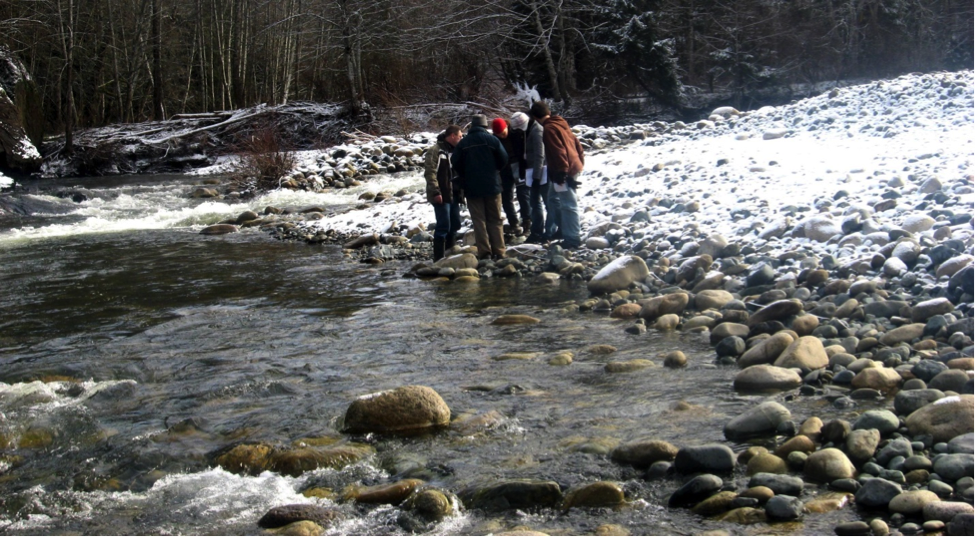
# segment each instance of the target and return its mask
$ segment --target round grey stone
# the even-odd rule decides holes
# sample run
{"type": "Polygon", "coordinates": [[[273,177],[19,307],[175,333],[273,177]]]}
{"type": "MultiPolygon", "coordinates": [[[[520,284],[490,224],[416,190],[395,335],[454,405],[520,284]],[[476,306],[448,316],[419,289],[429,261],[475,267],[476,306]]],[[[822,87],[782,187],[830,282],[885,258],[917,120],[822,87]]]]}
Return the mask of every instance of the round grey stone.
{"type": "Polygon", "coordinates": [[[877,453],[877,463],[884,466],[888,466],[891,461],[896,457],[904,457],[905,459],[914,455],[911,443],[907,438],[898,438],[892,440],[877,453]]]}
{"type": "Polygon", "coordinates": [[[725,473],[730,472],[734,469],[736,462],[735,454],[728,446],[721,444],[710,444],[706,445],[684,447],[679,450],[674,461],[674,467],[681,474],[691,474],[700,472],[717,473],[725,473]]]}
{"type": "Polygon", "coordinates": [[[682,486],[672,494],[668,502],[669,507],[687,507],[692,506],[720,491],[723,486],[723,482],[721,478],[711,474],[703,474],[693,478],[682,486]]]}
{"type": "Polygon", "coordinates": [[[751,477],[748,483],[749,488],[760,486],[766,487],[770,489],[776,494],[782,494],[792,496],[800,496],[804,488],[804,483],[802,479],[796,476],[784,474],[775,474],[762,472],[756,474],[751,477]]]}
{"type": "Polygon", "coordinates": [[[775,495],[766,503],[765,508],[768,518],[772,520],[796,520],[802,517],[803,509],[803,505],[802,501],[795,497],[787,495],[775,495]]]}
{"type": "Polygon", "coordinates": [[[773,401],[766,401],[731,420],[724,428],[725,437],[733,441],[745,440],[751,438],[775,433],[780,423],[791,419],[791,413],[785,406],[773,401]]]}
{"type": "Polygon", "coordinates": [[[886,508],[892,499],[903,492],[902,487],[895,483],[879,478],[866,480],[855,494],[855,499],[858,506],[881,508],[880,507],[886,508]]]}
{"type": "Polygon", "coordinates": [[[897,431],[900,424],[899,418],[893,412],[886,410],[870,410],[862,414],[855,422],[853,426],[854,430],[859,429],[878,429],[882,435],[886,436],[897,431]]]}
{"type": "Polygon", "coordinates": [[[938,455],[934,460],[934,471],[945,480],[948,482],[954,482],[966,476],[972,476],[975,471],[975,458],[972,454],[960,453],[938,455]]]}

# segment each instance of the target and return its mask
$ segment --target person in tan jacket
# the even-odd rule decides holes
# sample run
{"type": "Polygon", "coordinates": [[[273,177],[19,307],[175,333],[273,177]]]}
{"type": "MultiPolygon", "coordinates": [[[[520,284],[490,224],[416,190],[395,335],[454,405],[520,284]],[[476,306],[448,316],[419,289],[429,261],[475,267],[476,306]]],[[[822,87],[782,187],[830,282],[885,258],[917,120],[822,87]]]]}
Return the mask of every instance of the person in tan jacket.
{"type": "Polygon", "coordinates": [[[450,158],[454,148],[463,137],[461,127],[451,124],[438,136],[436,144],[427,149],[425,156],[426,195],[428,200],[434,207],[436,222],[434,233],[434,245],[433,260],[437,261],[443,257],[446,250],[453,247],[456,234],[461,224],[459,207],[463,200],[463,195],[454,180],[455,176],[450,158]]]}

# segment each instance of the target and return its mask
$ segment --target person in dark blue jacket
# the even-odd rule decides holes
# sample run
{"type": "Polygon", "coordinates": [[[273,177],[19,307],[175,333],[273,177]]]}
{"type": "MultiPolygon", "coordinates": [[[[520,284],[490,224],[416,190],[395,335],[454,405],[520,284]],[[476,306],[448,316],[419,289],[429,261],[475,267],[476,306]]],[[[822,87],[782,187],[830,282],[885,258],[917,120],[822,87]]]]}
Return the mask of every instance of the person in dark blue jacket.
{"type": "Polygon", "coordinates": [[[473,225],[475,240],[479,258],[493,257],[497,259],[504,257],[505,249],[501,211],[501,184],[499,171],[508,164],[508,155],[498,139],[487,130],[488,124],[486,116],[479,114],[473,116],[468,134],[456,146],[451,157],[454,170],[461,179],[473,225]]]}

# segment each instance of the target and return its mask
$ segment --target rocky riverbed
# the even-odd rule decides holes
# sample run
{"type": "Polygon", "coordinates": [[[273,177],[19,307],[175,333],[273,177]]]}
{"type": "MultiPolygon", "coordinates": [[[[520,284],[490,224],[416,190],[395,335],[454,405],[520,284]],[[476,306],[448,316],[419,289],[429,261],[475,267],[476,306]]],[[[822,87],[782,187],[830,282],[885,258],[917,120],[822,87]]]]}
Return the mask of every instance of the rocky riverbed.
{"type": "MultiPolygon", "coordinates": [[[[738,525],[800,521],[809,514],[840,510],[848,521],[833,528],[838,535],[936,534],[971,535],[973,515],[973,235],[973,73],[915,75],[842,89],[786,106],[745,113],[723,108],[699,123],[638,125],[625,128],[575,128],[589,151],[581,191],[585,247],[566,252],[557,245],[528,245],[513,236],[506,259],[478,261],[468,247],[458,246],[440,263],[427,262],[432,214],[419,189],[371,193],[345,211],[294,211],[291,216],[247,214],[224,226],[258,225],[284,239],[344,243],[348,254],[371,264],[399,258],[416,260],[404,277],[471,283],[483,278],[524,278],[545,286],[566,279],[586,281],[592,296],[570,308],[619,319],[618,329],[637,339],[652,331],[698,332],[710,338],[716,363],[741,368],[728,391],[767,395],[723,427],[727,444],[682,445],[667,438],[643,438],[619,444],[607,456],[642,472],[646,481],[679,474],[684,484],[671,493],[668,505],[738,525]],[[821,410],[799,420],[789,405],[801,400],[821,410]],[[835,417],[835,413],[868,406],[854,421],[835,417]]],[[[565,492],[554,481],[497,481],[469,490],[444,490],[419,482],[400,482],[350,495],[352,501],[404,503],[403,528],[415,529],[463,508],[484,510],[617,507],[636,501],[616,482],[596,482],[565,492]]],[[[360,148],[388,170],[415,164],[429,137],[360,148]]],[[[436,394],[424,393],[430,408],[393,419],[397,426],[464,428],[472,425],[464,420],[445,421],[449,411],[436,394]]],[[[311,519],[322,532],[334,517],[325,510],[311,516],[268,513],[276,525],[311,519]]],[[[657,365],[648,360],[609,360],[604,367],[608,373],[626,373],[657,365]]],[[[348,427],[358,433],[399,434],[379,419],[348,427]]],[[[295,178],[322,177],[323,168],[308,164],[295,178]]],[[[680,368],[685,362],[679,352],[667,356],[663,365],[680,368]]],[[[352,402],[352,409],[384,401],[385,395],[352,402]]],[[[335,154],[309,161],[336,169],[335,154]]],[[[572,355],[548,357],[552,365],[571,365],[572,355]]],[[[496,319],[499,323],[532,323],[529,316],[496,319]]],[[[613,527],[601,534],[625,534],[625,528],[613,527]]]]}

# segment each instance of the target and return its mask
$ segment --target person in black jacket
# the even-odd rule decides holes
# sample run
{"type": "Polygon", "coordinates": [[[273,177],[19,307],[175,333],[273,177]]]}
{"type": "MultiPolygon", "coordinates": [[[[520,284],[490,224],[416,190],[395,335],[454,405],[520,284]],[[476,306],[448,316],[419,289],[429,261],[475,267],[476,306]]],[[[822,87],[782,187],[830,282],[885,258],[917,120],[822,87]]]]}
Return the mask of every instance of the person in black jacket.
{"type": "Polygon", "coordinates": [[[433,261],[443,258],[445,250],[453,247],[456,232],[459,230],[461,223],[459,206],[462,201],[462,192],[457,188],[455,192],[454,174],[450,158],[452,152],[463,136],[460,126],[450,125],[438,136],[436,144],[427,149],[425,156],[426,197],[435,209],[436,225],[434,232],[434,246],[433,261]]]}
{"type": "Polygon", "coordinates": [[[499,171],[508,164],[508,155],[498,139],[487,130],[488,123],[485,115],[478,114],[473,117],[468,134],[459,143],[452,154],[451,161],[454,169],[461,179],[473,225],[477,250],[479,259],[492,256],[499,258],[504,257],[505,249],[501,211],[501,185],[499,171]]]}

